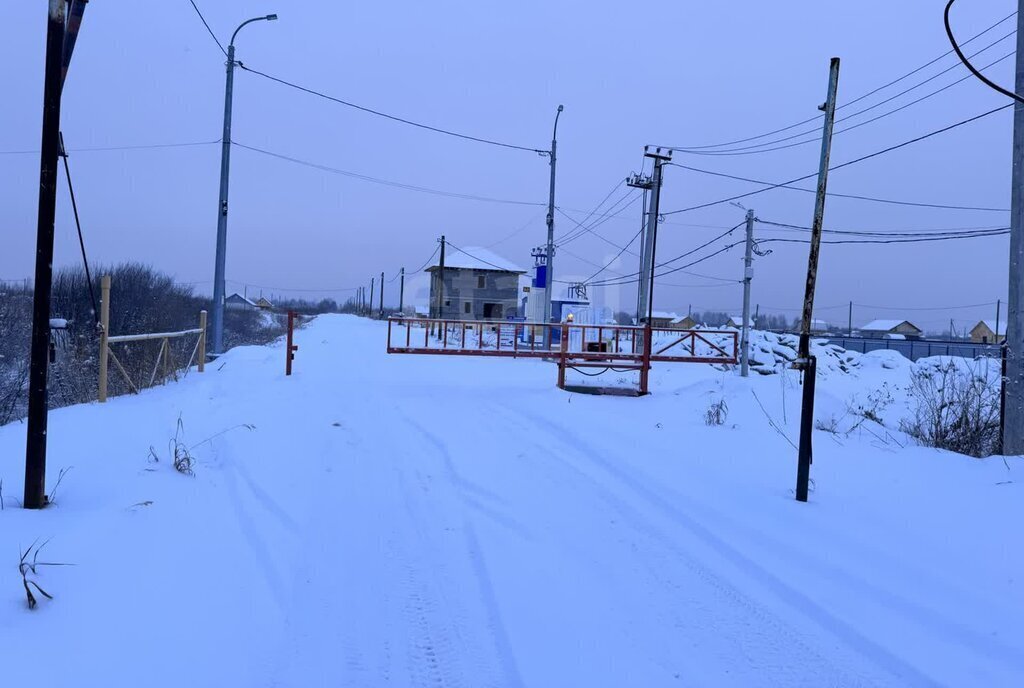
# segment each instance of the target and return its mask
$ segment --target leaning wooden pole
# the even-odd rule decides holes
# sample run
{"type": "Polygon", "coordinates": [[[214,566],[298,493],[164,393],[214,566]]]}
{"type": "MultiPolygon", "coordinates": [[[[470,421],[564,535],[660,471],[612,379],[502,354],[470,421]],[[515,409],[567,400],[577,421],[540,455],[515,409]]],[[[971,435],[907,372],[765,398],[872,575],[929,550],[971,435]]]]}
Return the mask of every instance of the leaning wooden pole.
{"type": "Polygon", "coordinates": [[[99,380],[98,399],[101,404],[107,402],[108,391],[109,333],[111,277],[105,274],[101,279],[100,329],[99,358],[99,380]]]}
{"type": "Polygon", "coordinates": [[[200,332],[199,336],[198,357],[198,372],[201,373],[205,371],[206,345],[207,315],[207,310],[200,310],[199,326],[200,332]]]}

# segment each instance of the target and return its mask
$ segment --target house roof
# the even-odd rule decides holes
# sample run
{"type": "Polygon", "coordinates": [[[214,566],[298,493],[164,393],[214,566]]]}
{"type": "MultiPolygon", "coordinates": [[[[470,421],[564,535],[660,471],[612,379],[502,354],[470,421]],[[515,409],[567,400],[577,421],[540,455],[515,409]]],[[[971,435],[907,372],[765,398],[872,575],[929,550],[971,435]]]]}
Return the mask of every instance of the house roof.
{"type": "MultiPolygon", "coordinates": [[[[740,315],[735,315],[730,317],[728,321],[740,326],[743,322],[743,317],[740,315]]],[[[748,322],[748,326],[752,328],[755,326],[754,318],[750,318],[748,322]]]]}
{"type": "Polygon", "coordinates": [[[695,322],[697,322],[689,315],[685,316],[681,316],[676,318],[671,323],[676,324],[689,320],[695,322]]]}
{"type": "Polygon", "coordinates": [[[679,315],[673,312],[659,311],[656,310],[652,312],[651,317],[657,319],[666,319],[672,321],[679,319],[679,315]]]}
{"type": "Polygon", "coordinates": [[[256,303],[241,295],[236,292],[227,297],[226,301],[234,300],[235,301],[239,301],[256,307],[256,303]]]}
{"type": "Polygon", "coordinates": [[[830,326],[828,322],[824,320],[820,319],[811,319],[811,329],[827,330],[830,326]]]}
{"type": "Polygon", "coordinates": [[[974,329],[978,329],[981,325],[985,325],[989,330],[998,336],[1006,336],[1007,328],[1007,322],[999,322],[999,332],[996,331],[996,321],[989,319],[984,319],[977,324],[974,329]]]}
{"type": "MultiPolygon", "coordinates": [[[[450,268],[510,272],[522,274],[527,271],[489,250],[481,247],[468,247],[462,249],[449,244],[446,246],[445,267],[450,268]]],[[[439,260],[428,267],[427,271],[440,269],[439,260]]]]}
{"type": "Polygon", "coordinates": [[[921,330],[907,320],[887,319],[873,320],[859,329],[866,331],[874,331],[887,332],[895,329],[904,324],[909,325],[915,329],[920,331],[921,330]]]}

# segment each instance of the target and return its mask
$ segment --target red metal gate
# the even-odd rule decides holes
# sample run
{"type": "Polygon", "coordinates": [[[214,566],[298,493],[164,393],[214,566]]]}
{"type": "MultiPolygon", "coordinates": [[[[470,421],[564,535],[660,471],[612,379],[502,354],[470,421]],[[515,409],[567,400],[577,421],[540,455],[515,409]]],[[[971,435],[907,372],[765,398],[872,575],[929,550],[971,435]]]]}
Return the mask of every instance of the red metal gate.
{"type": "Polygon", "coordinates": [[[738,335],[737,331],[703,330],[684,330],[638,326],[590,325],[563,323],[546,324],[492,321],[467,321],[421,318],[390,318],[388,322],[387,353],[555,359],[559,365],[558,387],[565,388],[565,373],[568,368],[613,368],[640,371],[640,394],[647,394],[650,363],[660,362],[737,364],[738,358],[738,335]],[[543,347],[545,327],[550,330],[551,348],[543,347]]]}

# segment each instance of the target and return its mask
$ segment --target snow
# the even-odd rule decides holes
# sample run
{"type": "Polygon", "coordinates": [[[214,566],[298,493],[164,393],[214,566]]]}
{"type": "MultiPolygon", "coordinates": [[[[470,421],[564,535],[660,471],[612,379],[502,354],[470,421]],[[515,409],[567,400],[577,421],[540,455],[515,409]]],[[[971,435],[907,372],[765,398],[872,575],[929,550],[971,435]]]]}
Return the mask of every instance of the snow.
{"type": "Polygon", "coordinates": [[[652,369],[652,395],[639,399],[571,395],[554,389],[555,367],[542,361],[384,354],[384,324],[345,316],[322,316],[296,333],[295,375],[285,378],[283,346],[234,348],[200,375],[135,396],[54,411],[49,424],[49,489],[61,468],[70,466],[51,507],[39,513],[16,509],[10,496],[21,496],[25,432],[21,423],[0,428],[0,472],[7,509],[0,513],[0,642],[7,685],[286,686],[934,686],[1024,686],[1024,601],[1019,524],[1024,516],[1020,458],[979,460],[916,446],[894,428],[907,403],[905,388],[915,365],[893,352],[879,351],[850,359],[834,346],[818,382],[817,416],[825,419],[886,390],[894,397],[881,425],[866,423],[850,434],[815,433],[814,488],[807,505],[792,499],[797,457],[787,438],[797,439],[800,388],[793,370],[744,379],[707,365],[662,364],[652,369]],[[55,597],[28,611],[17,566],[18,552],[46,540],[41,559],[75,566],[38,568],[37,582],[55,597]],[[174,472],[167,454],[179,418],[196,461],[194,478],[174,472]],[[707,427],[703,412],[721,398],[729,405],[725,426],[707,427]]]}
{"type": "MultiPolygon", "coordinates": [[[[473,247],[458,248],[448,243],[445,258],[445,267],[476,270],[499,270],[509,272],[525,273],[526,271],[513,263],[493,252],[483,247],[473,247]]],[[[439,269],[439,261],[428,267],[427,271],[439,269]]]]}

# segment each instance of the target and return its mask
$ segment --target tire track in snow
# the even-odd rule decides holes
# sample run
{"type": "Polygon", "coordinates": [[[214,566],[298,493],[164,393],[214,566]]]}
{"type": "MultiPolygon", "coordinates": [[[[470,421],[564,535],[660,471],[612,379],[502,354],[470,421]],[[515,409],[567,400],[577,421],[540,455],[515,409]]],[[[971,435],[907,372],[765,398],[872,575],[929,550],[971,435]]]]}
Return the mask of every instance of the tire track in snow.
{"type": "MultiPolygon", "coordinates": [[[[781,643],[775,642],[779,655],[791,654],[794,646],[802,647],[805,662],[808,657],[815,658],[819,667],[839,679],[829,659],[806,643],[798,631],[695,559],[674,540],[620,497],[604,482],[599,480],[579,466],[595,465],[622,487],[682,527],[725,560],[768,588],[787,604],[815,622],[826,632],[841,639],[848,647],[898,679],[901,685],[937,686],[935,681],[869,638],[747,557],[686,514],[682,509],[643,484],[636,476],[605,458],[603,449],[592,445],[570,429],[551,422],[548,418],[521,410],[496,407],[495,411],[525,423],[526,427],[543,428],[554,444],[562,446],[566,452],[550,452],[601,493],[640,530],[646,532],[667,547],[683,557],[685,565],[706,583],[775,630],[768,638],[786,636],[788,641],[781,643]],[[578,456],[582,461],[570,462],[565,456],[578,456]]],[[[846,685],[845,681],[828,681],[828,685],[846,685]]]]}
{"type": "MultiPolygon", "coordinates": [[[[507,632],[502,620],[491,578],[479,542],[476,532],[468,518],[462,517],[460,525],[466,547],[469,562],[480,593],[480,600],[484,606],[490,633],[503,679],[501,683],[489,684],[475,683],[475,685],[498,685],[510,688],[523,688],[523,683],[511,647],[507,632]]],[[[399,420],[426,440],[440,460],[446,477],[454,494],[458,491],[459,486],[468,486],[467,482],[457,471],[446,444],[438,437],[403,412],[399,420]]],[[[462,497],[461,493],[450,495],[456,499],[462,497]]]]}

